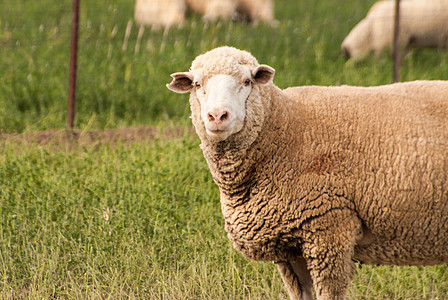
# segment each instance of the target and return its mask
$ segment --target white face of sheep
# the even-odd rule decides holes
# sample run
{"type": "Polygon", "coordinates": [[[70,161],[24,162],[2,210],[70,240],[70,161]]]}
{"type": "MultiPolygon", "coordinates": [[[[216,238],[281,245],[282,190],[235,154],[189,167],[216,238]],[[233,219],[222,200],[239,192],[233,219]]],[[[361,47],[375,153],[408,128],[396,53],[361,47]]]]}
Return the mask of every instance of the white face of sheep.
{"type": "Polygon", "coordinates": [[[261,65],[251,71],[248,67],[246,72],[237,78],[229,75],[219,74],[205,80],[200,72],[192,72],[176,73],[172,74],[173,80],[167,87],[171,90],[177,93],[184,93],[188,92],[195,93],[201,108],[201,118],[210,139],[217,142],[226,140],[229,136],[238,132],[243,128],[246,114],[246,101],[249,97],[252,91],[254,84],[265,84],[272,81],[275,71],[272,67],[261,65]]]}
{"type": "Polygon", "coordinates": [[[372,23],[370,19],[363,19],[357,24],[347,36],[344,40],[341,45],[341,53],[348,59],[352,58],[357,59],[361,59],[368,55],[370,50],[372,50],[371,31],[371,23],[372,23]]]}

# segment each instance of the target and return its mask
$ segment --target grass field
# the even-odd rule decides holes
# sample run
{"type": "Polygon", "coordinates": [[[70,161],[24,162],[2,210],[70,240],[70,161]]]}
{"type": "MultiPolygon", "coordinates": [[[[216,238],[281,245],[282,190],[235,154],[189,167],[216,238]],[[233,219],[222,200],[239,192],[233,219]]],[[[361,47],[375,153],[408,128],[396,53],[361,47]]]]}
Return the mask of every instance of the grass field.
{"type": "MultiPolygon", "coordinates": [[[[273,264],[248,261],[232,248],[224,230],[217,191],[198,146],[199,140],[186,129],[168,137],[162,129],[172,124],[185,128],[190,124],[187,97],[172,94],[165,86],[173,72],[187,70],[196,54],[226,44],[251,51],[261,63],[268,64],[276,69],[275,83],[281,87],[306,84],[333,85],[343,84],[372,85],[390,83],[392,79],[392,60],[385,55],[378,59],[370,58],[359,64],[348,64],[338,54],[341,41],[374,1],[346,1],[276,0],[276,17],[280,22],[277,28],[228,22],[204,25],[197,16],[190,16],[184,27],[161,31],[145,30],[141,37],[134,23],[128,38],[124,32],[133,13],[133,1],[81,1],[80,49],[76,126],[81,132],[80,139],[58,138],[44,143],[38,139],[25,139],[3,135],[0,141],[0,299],[288,299],[281,280],[273,264]],[[153,139],[116,140],[86,139],[83,134],[99,129],[130,128],[142,125],[157,125],[161,133],[153,139]]],[[[70,38],[71,2],[67,0],[14,1],[3,0],[0,11],[0,132],[32,134],[36,131],[65,128],[70,38]]],[[[448,299],[448,274],[446,266],[400,268],[359,266],[349,293],[350,299],[448,299]]],[[[448,56],[446,52],[434,50],[413,51],[403,62],[402,80],[427,79],[448,79],[448,56]]]]}
{"type": "MultiPolygon", "coordinates": [[[[108,143],[75,141],[64,143],[49,142],[44,145],[15,139],[1,140],[0,145],[0,234],[0,299],[37,299],[58,298],[83,299],[287,299],[280,277],[272,264],[249,261],[233,249],[224,232],[217,189],[212,181],[198,146],[198,139],[187,132],[176,138],[157,138],[143,142],[114,142],[108,143]]],[[[448,274],[446,266],[411,268],[359,266],[350,291],[350,299],[448,299],[448,274]]]]}
{"type": "MultiPolygon", "coordinates": [[[[187,125],[189,111],[186,99],[173,94],[164,87],[173,72],[187,70],[196,55],[217,46],[226,44],[251,51],[261,63],[268,64],[277,70],[275,82],[280,87],[305,84],[328,85],[348,84],[365,85],[383,84],[392,82],[392,60],[385,56],[378,60],[368,59],[359,65],[349,64],[338,54],[342,40],[350,30],[364,15],[373,1],[313,1],[277,0],[276,17],[281,23],[275,28],[263,25],[254,28],[246,24],[226,22],[205,26],[198,17],[193,17],[181,28],[172,28],[169,32],[145,30],[139,39],[137,26],[133,24],[128,39],[125,33],[128,21],[133,17],[133,1],[115,0],[98,0],[81,3],[78,88],[75,126],[79,128],[112,128],[170,121],[187,125]]],[[[3,0],[0,12],[0,130],[7,132],[17,132],[65,127],[66,117],[71,15],[71,0],[56,1],[52,0],[28,1],[22,0],[3,0]]],[[[445,51],[429,50],[415,51],[403,61],[402,81],[418,79],[448,79],[448,55],[445,51]]]]}

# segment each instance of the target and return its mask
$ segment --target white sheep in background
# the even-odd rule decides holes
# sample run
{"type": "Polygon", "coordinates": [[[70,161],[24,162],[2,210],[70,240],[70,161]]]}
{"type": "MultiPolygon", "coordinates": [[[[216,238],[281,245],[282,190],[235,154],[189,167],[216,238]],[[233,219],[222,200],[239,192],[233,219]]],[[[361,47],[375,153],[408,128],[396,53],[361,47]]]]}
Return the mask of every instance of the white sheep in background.
{"type": "MultiPolygon", "coordinates": [[[[444,48],[448,49],[448,0],[402,0],[400,3],[400,45],[408,50],[415,48],[421,47],[444,48]]],[[[344,40],[341,45],[342,53],[348,58],[362,59],[372,51],[378,57],[384,49],[392,50],[394,26],[395,6],[395,0],[389,0],[376,2],[368,12],[367,16],[356,25],[344,40]]]]}
{"type": "Polygon", "coordinates": [[[273,0],[186,0],[186,4],[189,10],[202,15],[205,20],[215,21],[218,19],[230,19],[236,16],[247,21],[256,23],[260,21],[270,24],[274,24],[274,13],[273,0]]]}
{"type": "Polygon", "coordinates": [[[220,190],[221,206],[225,221],[225,228],[235,248],[248,258],[275,262],[292,299],[311,299],[313,285],[318,299],[344,299],[355,270],[354,259],[367,264],[418,265],[434,265],[448,262],[448,81],[420,81],[375,87],[298,87],[281,90],[273,84],[274,68],[260,64],[250,53],[229,47],[220,47],[197,57],[193,62],[190,71],[172,74],[173,80],[167,87],[177,93],[189,92],[193,124],[201,142],[201,147],[213,177],[220,190]]]}
{"type": "Polygon", "coordinates": [[[213,21],[220,19],[231,19],[234,14],[235,14],[238,0],[185,0],[188,10],[203,16],[204,20],[213,21]]]}
{"type": "Polygon", "coordinates": [[[137,23],[144,26],[151,26],[156,27],[177,25],[183,23],[187,11],[202,15],[204,20],[211,21],[231,19],[235,17],[252,22],[256,23],[260,21],[273,25],[277,24],[274,20],[273,0],[136,0],[134,16],[137,23]]]}
{"type": "Polygon", "coordinates": [[[134,18],[137,23],[142,26],[151,26],[156,27],[178,25],[184,21],[185,17],[186,8],[184,0],[136,0],[136,3],[134,13],[134,18]]]}
{"type": "Polygon", "coordinates": [[[239,0],[238,2],[237,11],[243,18],[251,22],[255,22],[256,23],[260,21],[273,25],[276,23],[274,19],[274,6],[272,0],[239,0]]]}

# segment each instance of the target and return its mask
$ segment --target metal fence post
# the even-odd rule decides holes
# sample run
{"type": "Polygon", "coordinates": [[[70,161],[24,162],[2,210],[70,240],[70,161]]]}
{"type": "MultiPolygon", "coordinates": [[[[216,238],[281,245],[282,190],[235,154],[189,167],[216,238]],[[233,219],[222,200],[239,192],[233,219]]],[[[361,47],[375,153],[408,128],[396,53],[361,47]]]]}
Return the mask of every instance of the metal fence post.
{"type": "Polygon", "coordinates": [[[76,84],[77,68],[77,58],[78,38],[79,16],[79,0],[73,0],[72,22],[71,41],[70,69],[69,82],[69,88],[68,111],[68,121],[67,123],[69,128],[73,129],[74,125],[75,105],[76,84]]]}
{"type": "Polygon", "coordinates": [[[395,82],[399,82],[400,80],[400,67],[401,63],[400,50],[400,0],[395,0],[395,14],[394,25],[393,46],[393,81],[395,82]]]}

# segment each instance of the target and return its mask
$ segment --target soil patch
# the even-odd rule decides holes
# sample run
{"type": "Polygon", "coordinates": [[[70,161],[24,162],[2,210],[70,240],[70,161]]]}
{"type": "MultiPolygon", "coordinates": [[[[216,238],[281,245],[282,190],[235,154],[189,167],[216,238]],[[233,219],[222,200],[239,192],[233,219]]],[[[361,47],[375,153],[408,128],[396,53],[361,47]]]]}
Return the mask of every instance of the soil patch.
{"type": "Polygon", "coordinates": [[[0,133],[0,141],[9,142],[38,144],[40,145],[69,146],[79,145],[84,146],[115,143],[134,143],[154,140],[156,138],[170,139],[181,138],[185,136],[194,134],[194,129],[191,127],[174,126],[164,127],[141,126],[133,128],[125,128],[87,131],[60,129],[21,133],[23,134],[12,134],[0,133]]]}

